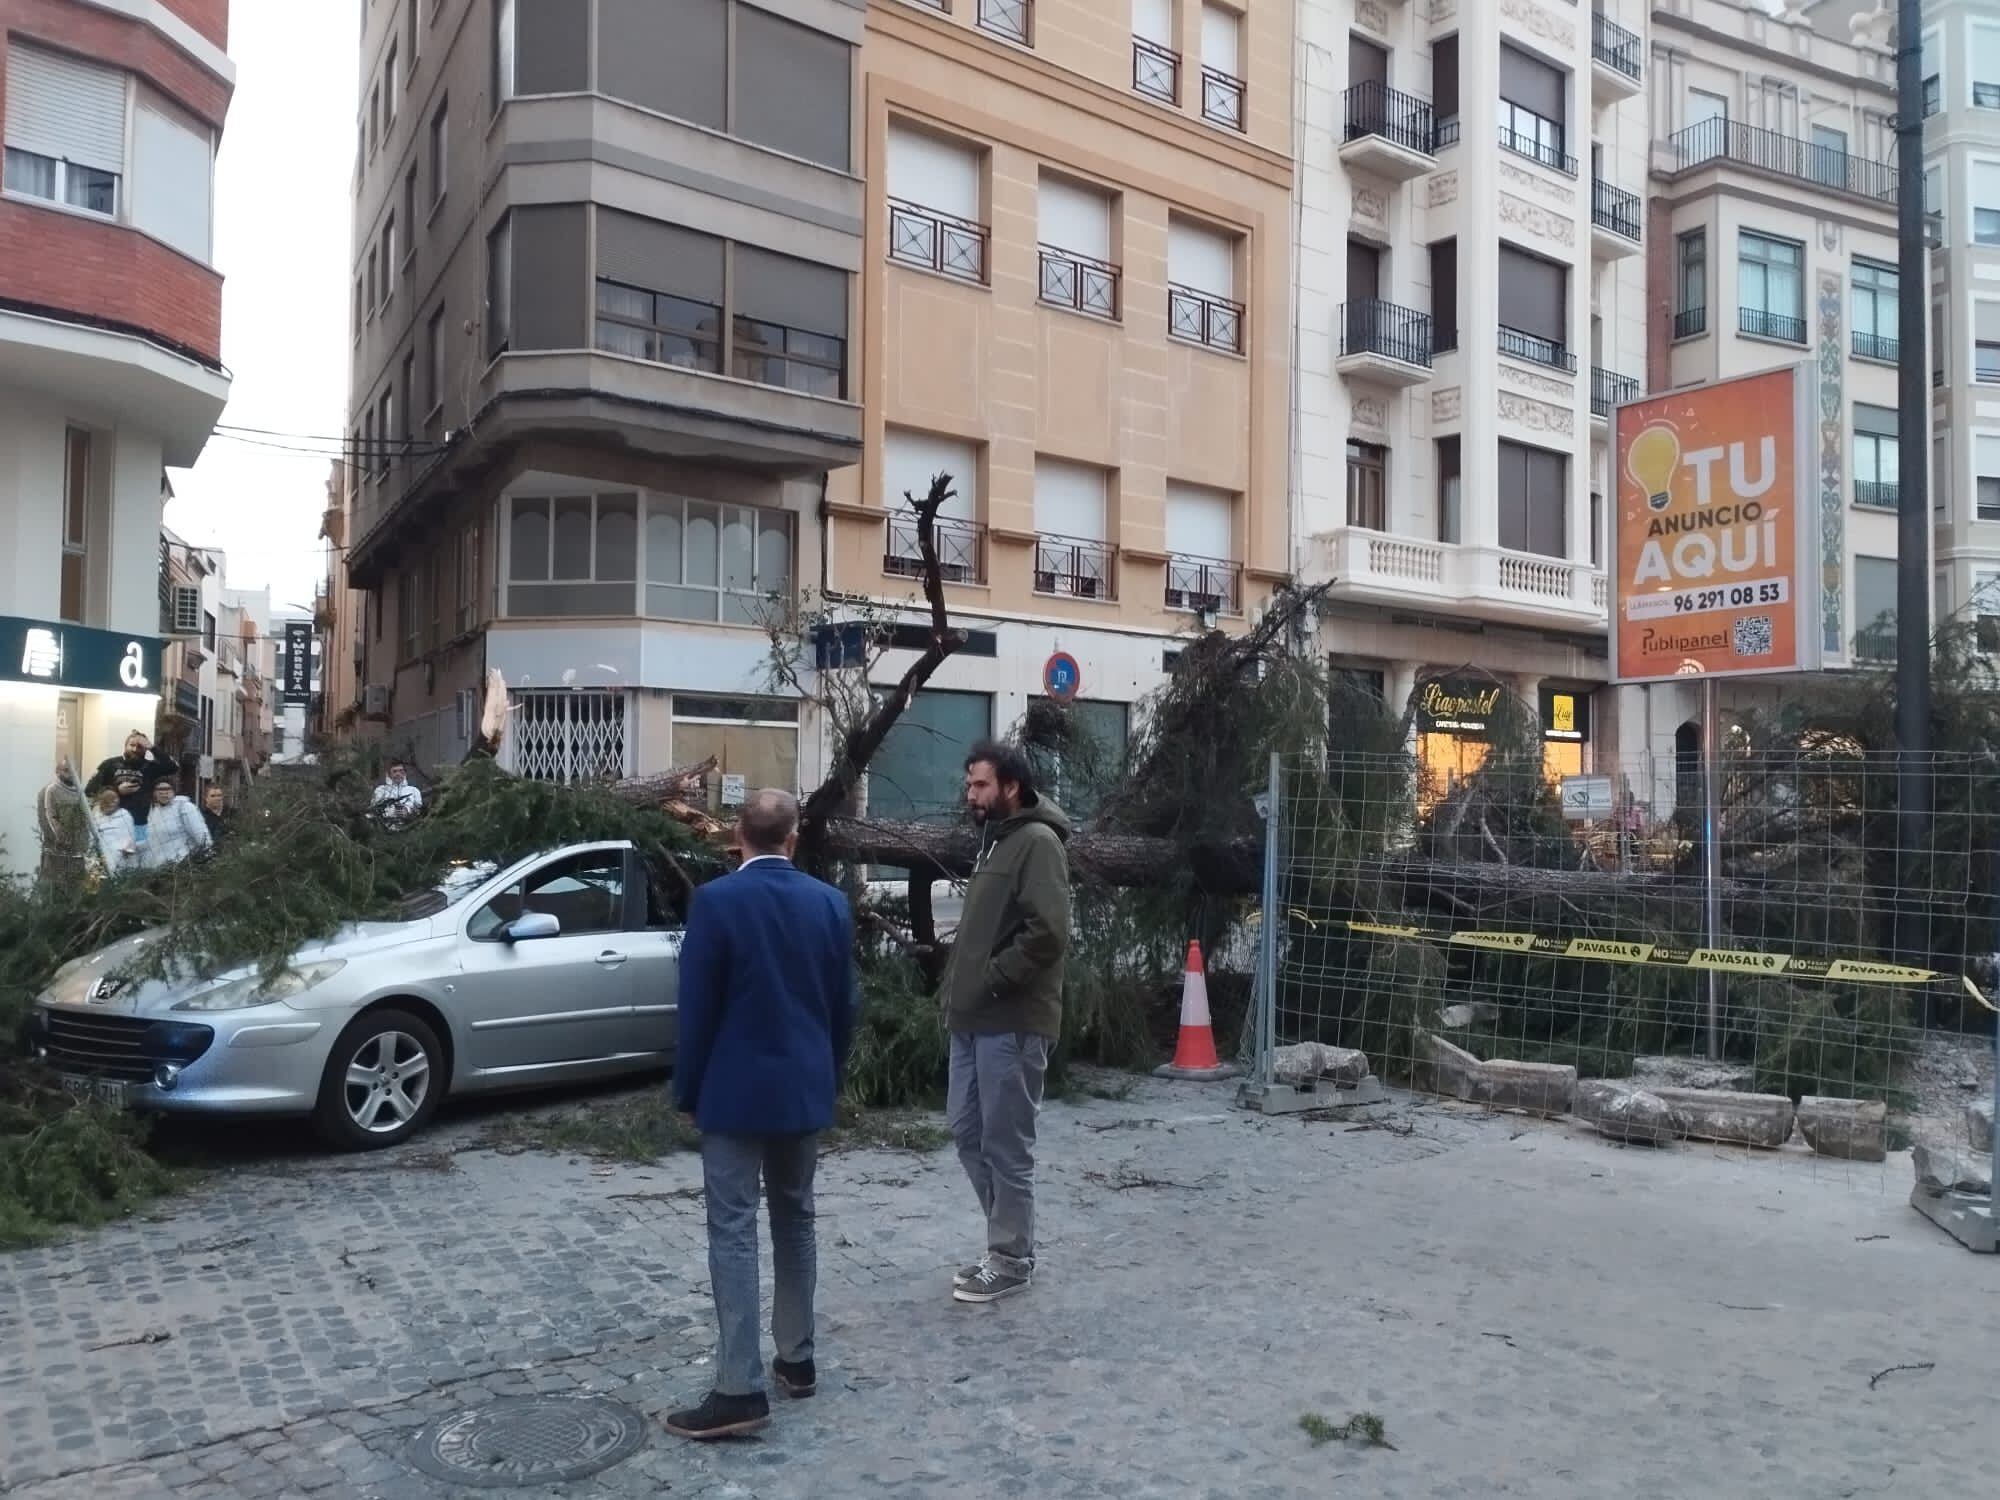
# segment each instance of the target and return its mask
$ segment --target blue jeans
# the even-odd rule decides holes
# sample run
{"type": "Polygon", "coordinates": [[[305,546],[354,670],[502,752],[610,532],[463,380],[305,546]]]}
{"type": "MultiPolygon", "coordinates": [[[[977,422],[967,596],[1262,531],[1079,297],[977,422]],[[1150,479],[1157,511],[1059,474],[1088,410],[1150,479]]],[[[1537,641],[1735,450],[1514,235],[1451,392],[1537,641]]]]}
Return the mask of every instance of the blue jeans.
{"type": "Polygon", "coordinates": [[[1033,1272],[1035,1251],[1033,1167],[1037,1120],[1052,1040],[1028,1033],[987,1035],[954,1032],[950,1038],[947,1114],[960,1157],[988,1223],[988,1254],[1001,1269],[1024,1275],[1033,1272]]]}
{"type": "Polygon", "coordinates": [[[719,1329],[715,1389],[724,1395],[743,1396],[763,1391],[763,1373],[759,1327],[760,1308],[757,1221],[760,1173],[770,1216],[774,1271],[772,1334],[778,1357],[789,1364],[813,1360],[816,1250],[813,1184],[818,1154],[817,1135],[759,1138],[706,1134],[702,1146],[711,1281],[719,1329]]]}

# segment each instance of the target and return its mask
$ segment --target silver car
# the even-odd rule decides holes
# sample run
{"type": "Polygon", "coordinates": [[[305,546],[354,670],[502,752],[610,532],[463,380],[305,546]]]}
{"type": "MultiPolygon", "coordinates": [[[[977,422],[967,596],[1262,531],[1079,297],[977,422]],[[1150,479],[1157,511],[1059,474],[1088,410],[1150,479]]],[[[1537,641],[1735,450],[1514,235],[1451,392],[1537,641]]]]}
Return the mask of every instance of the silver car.
{"type": "Polygon", "coordinates": [[[138,1109],[201,1114],[310,1115],[327,1141],[352,1150],[392,1146],[422,1128],[444,1098],[667,1067],[675,1052],[680,925],[643,856],[627,841],[572,845],[506,867],[465,867],[411,899],[389,920],[355,923],[298,950],[272,982],[253,966],[197,978],[135,979],[125,975],[161,933],[144,933],[63,967],[37,1000],[31,1034],[35,1050],[72,1093],[138,1109]]]}

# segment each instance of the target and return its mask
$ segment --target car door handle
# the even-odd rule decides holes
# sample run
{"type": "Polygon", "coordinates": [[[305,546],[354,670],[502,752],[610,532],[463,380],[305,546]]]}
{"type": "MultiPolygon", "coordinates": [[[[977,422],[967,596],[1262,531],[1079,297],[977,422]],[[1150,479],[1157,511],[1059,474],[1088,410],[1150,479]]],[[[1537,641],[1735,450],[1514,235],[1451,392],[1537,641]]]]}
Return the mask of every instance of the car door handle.
{"type": "Polygon", "coordinates": [[[613,950],[605,950],[596,957],[595,962],[602,967],[614,969],[624,965],[628,959],[624,953],[613,950]]]}

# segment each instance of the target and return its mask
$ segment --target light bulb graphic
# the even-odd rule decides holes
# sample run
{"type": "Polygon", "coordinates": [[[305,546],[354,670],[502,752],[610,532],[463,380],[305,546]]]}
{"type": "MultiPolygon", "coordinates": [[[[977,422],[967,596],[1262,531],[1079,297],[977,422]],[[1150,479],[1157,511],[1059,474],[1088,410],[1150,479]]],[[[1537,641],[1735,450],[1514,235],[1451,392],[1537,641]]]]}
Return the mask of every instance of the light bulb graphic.
{"type": "Polygon", "coordinates": [[[1677,433],[1670,424],[1655,422],[1644,429],[1630,442],[1626,462],[1627,471],[1646,493],[1649,507],[1655,511],[1663,511],[1669,506],[1671,481],[1680,461],[1680,450],[1677,433]]]}

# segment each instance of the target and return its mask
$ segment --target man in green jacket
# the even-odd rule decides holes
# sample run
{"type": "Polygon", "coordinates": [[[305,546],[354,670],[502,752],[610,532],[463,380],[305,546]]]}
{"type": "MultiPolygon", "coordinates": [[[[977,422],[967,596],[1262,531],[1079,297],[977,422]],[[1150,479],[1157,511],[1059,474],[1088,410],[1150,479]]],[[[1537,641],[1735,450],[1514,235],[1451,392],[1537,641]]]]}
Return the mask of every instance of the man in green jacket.
{"type": "Polygon", "coordinates": [[[1063,967],[1070,936],[1070,890],[1065,845],[1070,825],[1059,808],[1035,792],[1032,767],[1018,747],[985,741],[973,746],[965,762],[966,801],[982,837],[942,989],[950,1044],[948,1114],[958,1151],[987,1220],[988,1254],[953,1278],[958,1301],[985,1304],[1027,1290],[1034,1270],[1033,1174],[1036,1122],[1050,1053],[1060,1032],[1063,967]]]}

